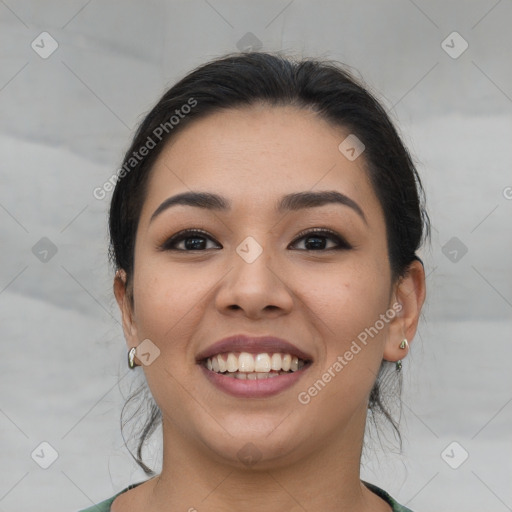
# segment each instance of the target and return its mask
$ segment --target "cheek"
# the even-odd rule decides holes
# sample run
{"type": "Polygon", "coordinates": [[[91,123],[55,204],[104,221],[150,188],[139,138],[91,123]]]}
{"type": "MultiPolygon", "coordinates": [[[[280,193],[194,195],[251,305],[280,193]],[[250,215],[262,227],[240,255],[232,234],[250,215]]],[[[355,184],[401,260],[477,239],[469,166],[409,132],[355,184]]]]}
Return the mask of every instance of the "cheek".
{"type": "Polygon", "coordinates": [[[177,333],[180,328],[180,320],[186,316],[201,299],[201,289],[198,284],[186,279],[183,273],[173,271],[164,265],[158,264],[152,264],[147,260],[135,270],[134,276],[135,319],[139,335],[149,338],[159,345],[173,337],[173,332],[177,333]]]}
{"type": "Polygon", "coordinates": [[[192,372],[196,369],[190,364],[192,355],[189,349],[189,341],[200,322],[201,300],[205,299],[205,291],[193,276],[167,268],[164,264],[153,265],[147,260],[147,264],[139,266],[134,273],[135,318],[139,340],[150,339],[160,350],[159,357],[150,365],[144,368],[145,377],[156,403],[162,410],[183,409],[187,403],[191,406],[189,393],[193,392],[192,372]]]}
{"type": "Polygon", "coordinates": [[[201,268],[185,265],[181,268],[166,261],[165,257],[151,255],[140,259],[141,264],[135,269],[134,278],[135,318],[139,340],[148,338],[159,347],[163,361],[168,369],[181,374],[189,369],[193,356],[189,341],[194,338],[202,324],[205,312],[214,300],[215,287],[221,276],[225,273],[225,269],[205,265],[201,268]]]}
{"type": "Polygon", "coordinates": [[[324,328],[330,331],[329,338],[337,338],[341,341],[354,336],[369,325],[373,324],[386,307],[389,288],[387,281],[383,279],[381,269],[376,266],[366,265],[362,262],[345,266],[337,271],[326,271],[321,269],[304,273],[300,280],[301,295],[311,311],[326,324],[324,328]]]}
{"type": "Polygon", "coordinates": [[[359,411],[363,414],[366,409],[365,399],[372,388],[382,360],[386,327],[371,337],[366,330],[375,324],[386,309],[388,289],[386,281],[378,276],[376,271],[351,268],[349,272],[347,267],[343,272],[310,274],[307,281],[303,281],[303,290],[309,297],[308,307],[310,323],[314,322],[324,348],[319,355],[317,370],[303,384],[297,397],[300,403],[306,405],[309,418],[323,418],[316,428],[327,435],[332,425],[344,424],[359,411]]]}

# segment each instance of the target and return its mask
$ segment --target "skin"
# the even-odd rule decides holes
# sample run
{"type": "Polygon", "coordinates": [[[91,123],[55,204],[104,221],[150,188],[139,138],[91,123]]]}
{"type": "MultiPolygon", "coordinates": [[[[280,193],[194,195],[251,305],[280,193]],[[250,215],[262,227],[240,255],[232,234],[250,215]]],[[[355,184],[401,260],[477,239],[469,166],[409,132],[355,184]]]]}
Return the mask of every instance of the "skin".
{"type": "MultiPolygon", "coordinates": [[[[163,468],[160,475],[119,496],[112,505],[112,512],[182,510],[221,511],[390,511],[390,506],[360,483],[360,460],[369,394],[383,359],[394,362],[405,357],[408,350],[398,348],[403,337],[413,340],[425,294],[425,277],[421,263],[413,262],[406,277],[392,283],[383,212],[365,171],[363,155],[350,162],[337,148],[349,132],[326,122],[309,110],[259,105],[212,114],[187,126],[168,143],[154,165],[137,232],[133,280],[126,287],[126,274],[119,270],[113,288],[121,311],[128,348],[149,338],[161,351],[152,364],[142,367],[152,393],[163,414],[163,468]],[[275,396],[263,399],[239,399],[219,391],[204,377],[194,358],[199,352],[223,337],[239,333],[257,336],[274,335],[286,339],[313,356],[313,365],[294,386],[275,396]],[[305,406],[298,401],[297,394],[308,389],[350,346],[353,340],[398,301],[403,309],[305,406]],[[351,208],[336,203],[277,214],[273,206],[283,195],[296,192],[335,190],[348,196],[362,208],[366,222],[351,208]],[[183,205],[171,207],[150,222],[151,215],[166,198],[190,190],[220,194],[232,203],[229,211],[214,211],[183,205]],[[158,251],[159,245],[184,228],[200,228],[211,234],[206,251],[158,251]],[[345,238],[354,248],[342,250],[306,250],[305,239],[297,239],[298,233],[307,228],[329,228],[345,238]],[[250,235],[264,250],[250,265],[237,254],[236,247],[250,235]],[[249,468],[236,453],[250,442],[262,458],[249,468]]],[[[336,240],[325,239],[328,248],[336,245],[336,240]]]]}

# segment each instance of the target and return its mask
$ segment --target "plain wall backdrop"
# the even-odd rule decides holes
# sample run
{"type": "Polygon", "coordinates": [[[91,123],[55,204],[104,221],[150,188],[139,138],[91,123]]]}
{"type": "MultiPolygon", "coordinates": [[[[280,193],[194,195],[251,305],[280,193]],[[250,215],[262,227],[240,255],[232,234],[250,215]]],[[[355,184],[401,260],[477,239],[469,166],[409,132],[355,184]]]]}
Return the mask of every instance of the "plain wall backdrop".
{"type": "MultiPolygon", "coordinates": [[[[3,342],[0,369],[0,512],[71,512],[108,498],[129,484],[146,479],[123,447],[119,424],[119,411],[130,389],[140,381],[126,366],[126,347],[112,290],[113,273],[107,262],[107,211],[110,194],[101,201],[92,196],[116,171],[138,123],[166,89],[193,68],[210,59],[232,51],[282,50],[294,56],[323,57],[341,61],[358,72],[387,108],[414,157],[423,180],[433,226],[431,246],[421,251],[428,275],[428,296],[420,329],[405,360],[402,429],[405,441],[403,454],[374,442],[364,453],[362,477],[380,486],[416,512],[497,512],[512,510],[512,371],[512,149],[512,4],[509,0],[265,1],[191,0],[187,1],[83,0],[62,1],[0,0],[0,326],[3,342]]],[[[149,448],[158,465],[158,432],[149,448]]]]}

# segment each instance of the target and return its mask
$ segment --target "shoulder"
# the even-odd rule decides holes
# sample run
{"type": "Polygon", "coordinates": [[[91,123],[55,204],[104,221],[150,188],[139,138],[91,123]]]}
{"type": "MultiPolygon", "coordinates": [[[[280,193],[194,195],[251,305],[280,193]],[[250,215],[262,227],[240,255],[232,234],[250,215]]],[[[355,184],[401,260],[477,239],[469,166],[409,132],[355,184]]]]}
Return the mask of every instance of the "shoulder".
{"type": "Polygon", "coordinates": [[[392,512],[414,512],[406,507],[400,504],[385,491],[373,484],[368,483],[363,481],[364,485],[373,492],[388,503],[392,508],[392,512]]]}
{"type": "Polygon", "coordinates": [[[135,484],[132,484],[125,488],[120,491],[113,496],[105,500],[91,506],[85,509],[80,510],[77,512],[110,512],[113,501],[120,495],[128,491],[129,490],[134,488],[143,483],[144,482],[140,482],[135,484]]]}
{"type": "Polygon", "coordinates": [[[83,509],[77,512],[110,512],[110,508],[112,503],[117,495],[110,498],[85,509],[83,509]]]}
{"type": "MultiPolygon", "coordinates": [[[[366,487],[383,499],[392,507],[392,512],[413,512],[408,508],[400,504],[385,491],[377,486],[367,482],[363,482],[366,487]]],[[[139,482],[139,483],[130,485],[113,496],[99,503],[95,504],[90,507],[83,509],[77,512],[110,512],[111,506],[114,500],[121,494],[142,484],[144,482],[139,482]]]]}

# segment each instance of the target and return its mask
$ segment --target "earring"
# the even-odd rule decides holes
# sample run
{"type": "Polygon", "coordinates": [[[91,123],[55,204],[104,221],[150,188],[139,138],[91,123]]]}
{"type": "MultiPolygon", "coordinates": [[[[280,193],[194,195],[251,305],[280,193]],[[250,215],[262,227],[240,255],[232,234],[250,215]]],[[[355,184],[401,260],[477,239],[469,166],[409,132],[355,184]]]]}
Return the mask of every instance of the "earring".
{"type": "Polygon", "coordinates": [[[139,365],[136,365],[134,359],[136,352],[136,347],[133,347],[129,350],[128,355],[128,365],[130,369],[134,369],[134,368],[139,365]]]}
{"type": "MultiPolygon", "coordinates": [[[[400,349],[404,350],[408,348],[408,342],[406,338],[404,338],[401,342],[399,346],[400,349]]],[[[399,359],[396,363],[396,371],[399,372],[402,370],[402,361],[400,360],[399,359]]]]}

